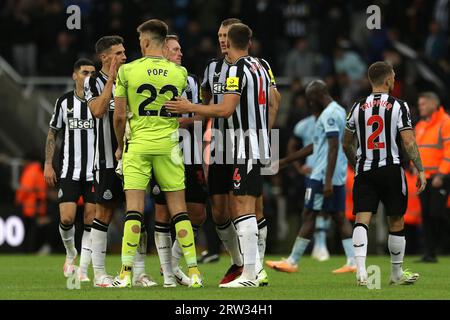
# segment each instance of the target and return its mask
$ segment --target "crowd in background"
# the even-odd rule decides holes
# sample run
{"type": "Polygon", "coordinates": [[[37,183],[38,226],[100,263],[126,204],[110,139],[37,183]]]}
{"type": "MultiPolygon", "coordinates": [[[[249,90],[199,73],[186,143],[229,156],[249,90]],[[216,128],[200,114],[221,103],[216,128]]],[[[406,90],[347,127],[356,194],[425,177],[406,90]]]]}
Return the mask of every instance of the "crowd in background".
{"type": "MultiPolygon", "coordinates": [[[[276,125],[280,130],[280,141],[287,141],[296,123],[308,114],[304,90],[306,83],[315,76],[326,80],[333,97],[345,107],[349,109],[355,100],[369,93],[370,87],[365,75],[368,65],[377,60],[388,60],[393,64],[396,74],[396,85],[393,95],[407,101],[410,105],[414,124],[419,120],[416,104],[419,92],[431,90],[438,92],[444,107],[450,106],[448,93],[428,79],[417,66],[419,62],[439,78],[445,88],[450,88],[450,58],[448,20],[449,0],[395,0],[390,1],[340,0],[232,0],[226,1],[190,0],[6,0],[0,2],[0,28],[2,35],[0,53],[22,76],[70,76],[74,60],[80,57],[92,57],[95,41],[103,35],[117,34],[124,37],[128,61],[132,61],[140,56],[136,26],[146,19],[158,18],[167,21],[173,33],[178,34],[183,51],[183,63],[190,72],[202,77],[207,60],[218,55],[217,31],[221,21],[229,17],[237,17],[250,26],[254,33],[251,50],[253,55],[263,57],[271,63],[275,76],[287,78],[289,88],[283,95],[283,105],[288,107],[280,115],[276,125]],[[74,4],[81,8],[81,30],[68,30],[66,7],[74,4]],[[365,9],[372,4],[378,5],[381,10],[381,29],[368,30],[366,23],[369,16],[365,9]],[[417,55],[414,59],[399,48],[398,43],[411,48],[417,55]]],[[[301,205],[298,195],[302,188],[302,181],[294,168],[268,180],[266,192],[271,195],[283,192],[287,198],[288,212],[298,212],[301,205]]],[[[275,199],[269,197],[265,204],[269,214],[276,211],[275,199]]],[[[280,154],[284,155],[286,146],[280,144],[280,154]]]]}

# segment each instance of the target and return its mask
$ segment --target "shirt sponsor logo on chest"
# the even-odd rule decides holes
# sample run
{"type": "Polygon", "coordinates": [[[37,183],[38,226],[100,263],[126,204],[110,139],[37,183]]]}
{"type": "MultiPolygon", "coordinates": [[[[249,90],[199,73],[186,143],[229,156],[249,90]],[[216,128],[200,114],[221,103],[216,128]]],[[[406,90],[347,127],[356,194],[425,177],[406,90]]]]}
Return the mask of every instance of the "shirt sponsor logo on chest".
{"type": "Polygon", "coordinates": [[[214,82],[213,85],[213,94],[223,94],[225,91],[225,85],[221,83],[217,82],[214,82]]]}
{"type": "Polygon", "coordinates": [[[74,130],[74,129],[78,129],[85,130],[94,128],[94,120],[92,119],[85,120],[81,119],[73,118],[69,118],[68,121],[69,125],[69,129],[74,130]]]}

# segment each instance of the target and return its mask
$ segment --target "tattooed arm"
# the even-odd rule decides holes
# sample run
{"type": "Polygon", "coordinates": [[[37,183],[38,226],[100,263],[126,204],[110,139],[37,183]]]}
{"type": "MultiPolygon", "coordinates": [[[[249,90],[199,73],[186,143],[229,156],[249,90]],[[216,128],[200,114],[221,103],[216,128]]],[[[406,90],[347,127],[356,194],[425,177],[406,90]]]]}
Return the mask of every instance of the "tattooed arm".
{"type": "Polygon", "coordinates": [[[427,183],[418,147],[415,140],[415,136],[413,130],[404,130],[400,132],[404,148],[409,158],[414,164],[418,172],[418,181],[417,179],[418,194],[422,192],[425,188],[427,183]]]}
{"type": "Polygon", "coordinates": [[[355,170],[356,166],[356,147],[354,139],[354,133],[348,130],[345,130],[343,145],[344,152],[347,158],[349,163],[354,170],[355,170]]]}
{"type": "Polygon", "coordinates": [[[57,182],[56,174],[53,168],[53,161],[55,149],[56,141],[56,136],[57,132],[54,128],[50,128],[48,132],[46,143],[45,156],[45,162],[44,173],[45,179],[48,185],[52,187],[55,186],[56,180],[57,182]]]}

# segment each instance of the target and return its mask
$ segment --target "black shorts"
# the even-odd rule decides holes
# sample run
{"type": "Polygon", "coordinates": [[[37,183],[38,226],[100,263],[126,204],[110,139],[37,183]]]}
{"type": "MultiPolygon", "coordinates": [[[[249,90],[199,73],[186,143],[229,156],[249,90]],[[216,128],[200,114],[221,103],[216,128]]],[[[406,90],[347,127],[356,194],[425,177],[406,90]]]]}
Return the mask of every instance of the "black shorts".
{"type": "MultiPolygon", "coordinates": [[[[203,168],[201,164],[194,165],[185,165],[185,175],[186,179],[185,184],[186,185],[185,192],[185,198],[187,203],[196,203],[205,204],[207,195],[206,190],[206,183],[203,168]]],[[[155,180],[156,179],[152,179],[152,183],[151,188],[154,199],[156,204],[162,205],[166,205],[166,201],[164,193],[160,189],[155,180]]]]}
{"type": "Polygon", "coordinates": [[[402,216],[406,213],[408,196],[407,183],[403,169],[398,165],[391,165],[360,173],[355,178],[353,189],[354,214],[361,212],[372,212],[374,215],[377,211],[380,200],[384,204],[387,216],[402,216]]]}
{"type": "Polygon", "coordinates": [[[224,194],[228,195],[231,190],[230,176],[232,176],[233,168],[233,164],[218,164],[214,163],[209,165],[208,174],[208,192],[211,197],[213,195],[224,194]]]}
{"type": "Polygon", "coordinates": [[[252,163],[252,160],[248,160],[243,164],[234,164],[232,168],[231,179],[231,184],[230,189],[234,195],[238,196],[249,195],[253,196],[258,197],[262,195],[263,187],[263,179],[261,173],[261,164],[257,163],[252,163]]]}
{"type": "Polygon", "coordinates": [[[81,195],[85,203],[95,203],[94,182],[92,181],[78,181],[64,178],[59,181],[58,200],[59,203],[70,202],[78,202],[81,195]]]}
{"type": "Polygon", "coordinates": [[[101,203],[120,202],[124,201],[124,196],[123,183],[121,179],[117,175],[114,169],[101,169],[94,172],[95,184],[95,199],[97,203],[101,203]]]}

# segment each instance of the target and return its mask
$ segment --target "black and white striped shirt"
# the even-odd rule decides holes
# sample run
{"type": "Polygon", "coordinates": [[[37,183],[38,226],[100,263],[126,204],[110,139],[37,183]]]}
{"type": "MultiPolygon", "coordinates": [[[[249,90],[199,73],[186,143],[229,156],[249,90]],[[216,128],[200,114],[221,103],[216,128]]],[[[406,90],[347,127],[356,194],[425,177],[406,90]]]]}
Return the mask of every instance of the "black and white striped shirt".
{"type": "MultiPolygon", "coordinates": [[[[231,64],[227,62],[225,58],[213,59],[208,62],[201,85],[203,89],[212,93],[213,104],[220,104],[223,100],[223,95],[225,91],[225,86],[226,74],[231,64]]],[[[211,148],[211,155],[215,155],[217,151],[221,153],[225,151],[225,145],[223,137],[225,137],[226,130],[228,129],[228,124],[225,118],[212,118],[212,125],[211,148]]]]}
{"type": "Polygon", "coordinates": [[[85,100],[77,96],[76,91],[70,91],[57,99],[52,117],[50,121],[50,128],[58,131],[63,129],[64,134],[63,143],[61,149],[62,166],[60,174],[60,178],[81,181],[93,181],[94,145],[95,141],[94,120],[85,100]]]}
{"type": "Polygon", "coordinates": [[[401,163],[403,159],[400,131],[412,129],[411,119],[408,104],[403,101],[395,98],[385,93],[374,93],[355,103],[347,117],[347,121],[346,128],[352,132],[356,131],[358,139],[357,162],[357,173],[374,169],[388,165],[401,163]]]}
{"type": "MultiPolygon", "coordinates": [[[[205,70],[203,80],[201,85],[203,89],[211,92],[214,104],[220,104],[223,100],[223,94],[225,93],[226,75],[231,65],[223,58],[221,59],[213,59],[209,61],[205,70]]],[[[226,134],[227,129],[233,128],[233,121],[229,119],[219,118],[213,118],[212,130],[211,151],[211,155],[214,156],[216,150],[220,150],[220,152],[225,152],[224,138],[226,134]],[[221,137],[215,137],[214,135],[220,132],[221,137]]],[[[259,61],[266,71],[270,78],[270,86],[276,87],[276,83],[270,65],[265,59],[253,58],[259,61]]],[[[266,119],[266,126],[268,129],[268,113],[266,119]]]]}
{"type": "MultiPolygon", "coordinates": [[[[195,164],[202,164],[203,136],[203,132],[201,123],[199,123],[195,126],[189,126],[188,131],[189,135],[182,135],[183,139],[190,139],[182,144],[183,148],[184,162],[186,165],[195,164]]],[[[187,80],[188,84],[186,89],[183,93],[182,96],[188,99],[191,103],[196,104],[201,104],[202,102],[200,95],[200,84],[197,76],[192,74],[188,74],[187,80]]],[[[186,118],[195,116],[192,112],[187,114],[183,114],[182,117],[186,118]]]]}
{"type": "Polygon", "coordinates": [[[225,85],[225,94],[240,94],[240,101],[231,117],[227,119],[229,130],[232,137],[231,142],[233,154],[233,159],[255,159],[268,160],[270,157],[270,149],[268,133],[268,120],[269,92],[271,85],[271,78],[264,66],[263,67],[259,59],[249,56],[245,56],[238,59],[228,70],[225,85]]]}
{"type": "MultiPolygon", "coordinates": [[[[117,163],[115,156],[115,152],[117,149],[118,145],[115,134],[113,124],[114,100],[115,84],[113,84],[111,99],[109,103],[108,112],[100,119],[96,119],[96,134],[95,153],[94,170],[117,168],[117,163]]],[[[88,103],[96,97],[100,96],[106,84],[108,77],[101,71],[95,74],[95,76],[86,78],[84,87],[85,93],[85,97],[88,103]]]]}

